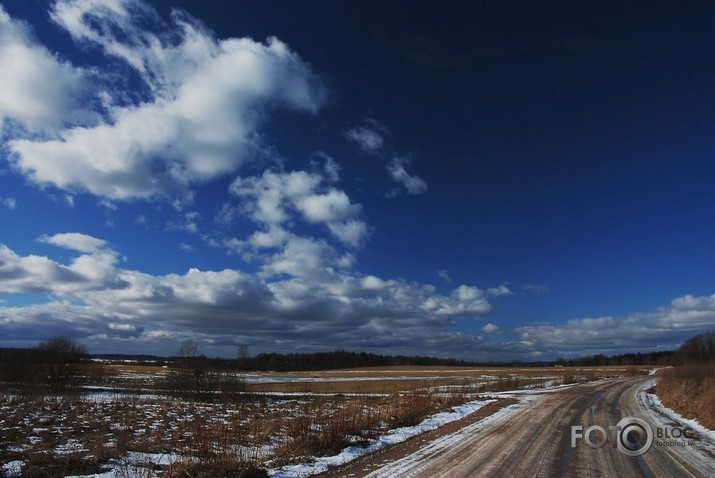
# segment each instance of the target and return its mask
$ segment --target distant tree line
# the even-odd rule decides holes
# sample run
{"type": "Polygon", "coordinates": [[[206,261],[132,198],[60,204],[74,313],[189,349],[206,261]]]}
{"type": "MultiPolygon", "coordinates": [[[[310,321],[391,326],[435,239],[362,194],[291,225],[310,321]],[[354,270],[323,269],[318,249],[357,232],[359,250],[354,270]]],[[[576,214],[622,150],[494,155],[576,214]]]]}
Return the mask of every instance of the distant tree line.
{"type": "Polygon", "coordinates": [[[65,393],[77,389],[92,373],[91,362],[167,366],[176,372],[169,376],[175,388],[190,391],[196,395],[215,388],[232,388],[233,384],[213,383],[220,379],[210,371],[236,370],[249,371],[315,371],[350,368],[394,366],[474,366],[507,367],[590,366],[662,366],[680,362],[694,362],[715,363],[715,331],[696,336],[685,342],[678,351],[664,351],[641,353],[629,353],[610,356],[600,354],[577,358],[530,362],[514,361],[500,361],[478,362],[426,356],[387,355],[339,350],[327,352],[301,353],[261,353],[250,357],[247,344],[239,346],[236,358],[210,358],[198,353],[198,345],[192,341],[185,342],[175,356],[106,354],[89,355],[84,347],[75,340],[61,337],[44,340],[33,347],[18,349],[0,348],[0,380],[8,389],[52,393],[65,393]]]}
{"type": "MultiPolygon", "coordinates": [[[[354,352],[342,350],[325,352],[303,353],[260,353],[253,357],[243,355],[237,359],[221,358],[210,358],[203,355],[192,356],[192,363],[203,369],[228,369],[250,371],[318,371],[350,368],[400,366],[472,366],[501,367],[548,367],[556,365],[567,366],[645,366],[670,365],[675,351],[664,351],[641,353],[631,353],[608,356],[601,354],[571,359],[559,359],[552,361],[472,361],[426,356],[385,355],[363,352],[354,352]]],[[[168,357],[142,356],[141,360],[173,367],[185,367],[186,357],[180,355],[168,357]]],[[[113,356],[117,359],[122,356],[113,356]]]]}
{"type": "MultiPolygon", "coordinates": [[[[436,366],[440,365],[451,366],[474,365],[474,363],[456,359],[418,356],[400,356],[382,355],[365,352],[352,352],[341,350],[327,352],[303,353],[261,353],[251,357],[243,356],[235,359],[217,358],[209,358],[202,355],[194,358],[194,362],[200,362],[202,366],[211,369],[235,369],[247,371],[315,371],[350,368],[411,365],[428,366],[436,366]]],[[[167,358],[169,366],[178,366],[185,361],[182,356],[167,358]]]]}
{"type": "Polygon", "coordinates": [[[382,355],[364,352],[352,352],[341,350],[329,352],[280,354],[276,353],[262,353],[255,356],[244,358],[244,365],[247,369],[258,370],[297,371],[314,371],[336,369],[369,367],[414,365],[423,366],[436,366],[440,365],[449,366],[468,365],[468,363],[451,358],[443,358],[420,356],[400,356],[382,355]]]}
{"type": "MultiPolygon", "coordinates": [[[[497,367],[548,367],[556,365],[564,366],[666,366],[672,363],[675,351],[663,351],[640,353],[630,353],[608,356],[600,354],[570,359],[561,358],[551,361],[468,361],[451,358],[443,358],[424,356],[383,355],[365,352],[353,352],[341,350],[327,352],[305,353],[260,353],[253,357],[243,354],[237,359],[221,358],[209,358],[202,354],[191,359],[205,369],[234,369],[248,371],[315,371],[348,368],[415,365],[420,366],[474,366],[497,367]]],[[[178,356],[166,357],[147,355],[131,355],[106,354],[92,355],[93,359],[99,359],[114,363],[121,363],[126,360],[138,364],[155,365],[182,366],[186,362],[185,357],[178,356]]]]}
{"type": "Polygon", "coordinates": [[[83,377],[81,371],[82,361],[89,356],[84,346],[72,339],[64,337],[56,337],[41,341],[35,347],[16,349],[0,349],[0,380],[5,383],[5,388],[13,389],[22,393],[39,393],[62,394],[76,391],[82,383],[83,377]]]}
{"type": "Polygon", "coordinates": [[[715,363],[715,332],[712,331],[697,335],[686,341],[680,346],[674,357],[674,365],[697,364],[711,365],[715,363]]]}
{"type": "Polygon", "coordinates": [[[610,356],[599,354],[572,359],[567,360],[562,358],[555,361],[555,365],[570,366],[664,366],[671,365],[675,351],[656,351],[658,352],[636,353],[629,353],[610,356]]]}

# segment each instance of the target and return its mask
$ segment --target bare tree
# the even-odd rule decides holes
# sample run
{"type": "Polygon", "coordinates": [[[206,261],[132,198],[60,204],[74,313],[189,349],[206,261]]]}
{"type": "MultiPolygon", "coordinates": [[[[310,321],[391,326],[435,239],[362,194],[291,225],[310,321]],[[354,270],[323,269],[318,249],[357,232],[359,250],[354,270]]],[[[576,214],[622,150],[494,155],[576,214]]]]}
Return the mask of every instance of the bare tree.
{"type": "Polygon", "coordinates": [[[177,360],[175,368],[168,376],[168,384],[172,392],[184,398],[199,399],[210,394],[214,387],[215,376],[209,372],[205,356],[199,354],[199,345],[194,339],[188,339],[182,342],[177,353],[177,360]]]}
{"type": "Polygon", "coordinates": [[[246,366],[247,360],[250,356],[250,349],[248,344],[239,344],[237,351],[237,355],[238,365],[242,368],[246,366]]]}
{"type": "Polygon", "coordinates": [[[181,343],[178,353],[178,357],[182,359],[193,359],[197,357],[199,348],[198,344],[192,339],[188,339],[181,343]]]}
{"type": "Polygon", "coordinates": [[[80,360],[88,354],[86,348],[73,339],[65,337],[54,337],[40,342],[36,348],[39,355],[39,371],[48,391],[52,393],[63,393],[73,390],[80,384],[80,360]]]}

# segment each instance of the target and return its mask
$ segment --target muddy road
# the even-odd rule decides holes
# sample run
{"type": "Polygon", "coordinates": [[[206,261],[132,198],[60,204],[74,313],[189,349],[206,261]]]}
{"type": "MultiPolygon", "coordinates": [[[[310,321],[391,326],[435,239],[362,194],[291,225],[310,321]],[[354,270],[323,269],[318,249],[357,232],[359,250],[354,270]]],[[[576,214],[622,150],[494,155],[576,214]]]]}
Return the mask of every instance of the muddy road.
{"type": "Polygon", "coordinates": [[[518,395],[519,403],[505,407],[493,415],[424,444],[417,450],[396,448],[384,454],[352,464],[322,476],[343,477],[493,477],[563,477],[568,476],[609,477],[613,476],[626,477],[715,477],[715,446],[712,439],[698,435],[682,424],[676,424],[664,419],[646,403],[646,394],[642,391],[650,380],[643,377],[631,377],[585,384],[544,393],[518,395]],[[641,456],[630,456],[617,448],[619,438],[633,450],[644,450],[647,436],[638,425],[624,425],[624,429],[635,433],[608,432],[610,426],[615,426],[625,417],[635,417],[645,420],[651,427],[653,443],[641,456]],[[603,445],[598,448],[587,445],[585,437],[598,447],[604,438],[598,429],[586,432],[593,424],[602,427],[609,435],[603,445]],[[658,429],[663,433],[688,435],[675,439],[657,439],[658,429]],[[581,430],[572,431],[572,426],[582,426],[581,430]],[[576,446],[572,447],[574,436],[576,446]]]}

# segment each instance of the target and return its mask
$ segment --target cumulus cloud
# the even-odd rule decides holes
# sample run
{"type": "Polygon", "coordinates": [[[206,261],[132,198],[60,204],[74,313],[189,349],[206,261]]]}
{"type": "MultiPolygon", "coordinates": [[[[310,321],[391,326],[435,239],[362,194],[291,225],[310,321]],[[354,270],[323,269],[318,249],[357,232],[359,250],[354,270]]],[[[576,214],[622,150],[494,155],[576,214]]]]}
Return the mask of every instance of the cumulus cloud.
{"type": "MultiPolygon", "coordinates": [[[[52,185],[68,191],[84,191],[114,200],[150,197],[186,191],[193,185],[236,170],[239,166],[261,154],[266,146],[259,130],[270,110],[281,107],[315,113],[325,101],[326,90],[308,64],[275,37],[259,43],[247,38],[218,40],[205,27],[185,13],[174,11],[170,21],[165,21],[147,4],[139,0],[59,0],[53,5],[52,17],[79,45],[97,48],[105,55],[123,63],[142,82],[145,91],[138,99],[127,86],[123,90],[116,77],[102,71],[90,82],[97,95],[93,104],[99,110],[94,124],[63,124],[50,139],[16,136],[8,141],[15,167],[34,183],[52,185]]],[[[48,105],[38,113],[22,113],[9,106],[0,106],[5,116],[29,125],[49,123],[69,107],[51,98],[74,98],[73,90],[87,84],[87,78],[71,66],[57,62],[44,48],[19,48],[12,61],[44,65],[34,58],[41,55],[49,66],[32,69],[17,79],[11,78],[12,84],[26,84],[27,96],[48,105]],[[54,84],[45,96],[37,95],[35,85],[54,84]],[[48,76],[60,81],[47,82],[48,76]]],[[[19,33],[4,34],[18,43],[19,33]]],[[[11,22],[3,12],[3,23],[11,22]]],[[[8,48],[2,48],[3,55],[8,56],[8,48]]]]}
{"type": "Polygon", "coordinates": [[[50,236],[42,236],[39,240],[42,242],[77,251],[87,253],[95,253],[104,249],[107,245],[106,241],[87,235],[80,233],[61,233],[50,236]]]}
{"type": "Polygon", "coordinates": [[[104,290],[123,286],[122,280],[116,273],[115,265],[117,261],[116,253],[110,249],[104,248],[104,241],[80,234],[69,233],[52,236],[43,236],[42,241],[73,250],[86,253],[77,257],[68,265],[58,263],[46,257],[34,255],[20,256],[4,245],[0,245],[0,291],[12,293],[47,293],[57,295],[80,294],[90,291],[104,290]]]}
{"type": "Polygon", "coordinates": [[[670,304],[649,312],[637,312],[623,316],[611,316],[570,320],[562,324],[540,324],[521,327],[516,329],[522,342],[533,348],[546,352],[553,351],[564,354],[583,355],[598,353],[613,354],[647,349],[672,348],[691,336],[715,328],[715,295],[698,297],[687,295],[672,300],[670,304]]]}
{"type": "MultiPolygon", "coordinates": [[[[82,69],[61,60],[36,41],[30,27],[25,23],[11,19],[0,4],[0,69],[3,73],[0,77],[0,134],[4,128],[12,129],[12,122],[27,134],[52,133],[65,124],[88,122],[94,116],[83,105],[83,99],[88,90],[89,75],[82,69]]],[[[12,133],[6,129],[5,134],[12,133]]]]}
{"type": "Polygon", "coordinates": [[[457,315],[487,313],[491,308],[486,299],[486,291],[463,284],[446,295],[438,293],[433,286],[357,273],[352,268],[354,260],[323,241],[284,233],[283,245],[262,256],[262,265],[255,274],[233,269],[206,271],[193,268],[182,274],[153,275],[119,267],[115,253],[100,239],[76,233],[43,236],[44,242],[76,251],[79,255],[66,264],[41,256],[20,256],[6,246],[0,246],[0,292],[49,293],[53,300],[31,306],[0,307],[0,324],[3,328],[5,340],[26,333],[24,340],[39,339],[50,330],[62,330],[75,336],[104,343],[117,337],[151,340],[191,334],[208,342],[224,340],[230,336],[242,341],[249,329],[252,343],[262,343],[266,348],[305,346],[311,349],[329,347],[337,343],[347,347],[376,347],[381,344],[402,349],[420,350],[420,344],[445,346],[449,335],[462,342],[460,335],[442,333],[457,315]]]}
{"type": "MultiPolygon", "coordinates": [[[[256,222],[269,230],[277,231],[278,226],[284,228],[292,217],[297,216],[307,223],[325,226],[332,235],[343,243],[355,247],[361,244],[369,234],[369,228],[359,217],[363,208],[358,204],[352,203],[347,194],[343,191],[327,185],[322,174],[303,171],[296,171],[285,173],[266,171],[261,176],[237,177],[230,186],[230,193],[242,200],[241,207],[244,214],[256,222]]],[[[224,207],[223,218],[233,209],[224,207]]]]}
{"type": "Polygon", "coordinates": [[[620,316],[576,319],[560,324],[536,324],[516,328],[517,340],[511,340],[499,326],[489,322],[481,328],[483,333],[507,338],[499,342],[469,334],[461,334],[447,331],[457,317],[471,317],[494,311],[488,299],[506,291],[501,286],[485,289],[463,284],[441,294],[434,286],[355,272],[354,258],[321,239],[301,237],[277,226],[249,239],[258,253],[255,273],[232,269],[209,271],[192,268],[181,274],[154,275],[120,267],[116,254],[104,240],[76,232],[43,236],[40,241],[76,252],[77,256],[64,263],[39,255],[21,255],[0,244],[0,292],[10,294],[0,309],[0,325],[5,343],[16,341],[38,341],[54,331],[106,346],[130,339],[133,346],[166,344],[165,353],[173,353],[176,340],[190,335],[209,345],[235,344],[248,339],[261,350],[313,350],[333,346],[407,353],[455,354],[480,360],[527,359],[672,348],[692,335],[715,328],[715,296],[680,296],[657,310],[620,316]],[[48,302],[12,306],[12,293],[47,294],[48,302]]]}

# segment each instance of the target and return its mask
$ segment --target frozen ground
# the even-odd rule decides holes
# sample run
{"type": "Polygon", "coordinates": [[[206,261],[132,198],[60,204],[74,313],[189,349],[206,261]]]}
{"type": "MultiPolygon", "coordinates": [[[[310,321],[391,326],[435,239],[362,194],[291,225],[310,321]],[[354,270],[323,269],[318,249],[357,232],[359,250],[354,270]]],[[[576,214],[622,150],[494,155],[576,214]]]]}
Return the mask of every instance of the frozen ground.
{"type": "Polygon", "coordinates": [[[360,456],[377,450],[386,446],[405,441],[409,438],[429,430],[435,429],[445,424],[459,419],[479,409],[491,401],[477,400],[455,407],[451,411],[438,413],[426,419],[418,425],[398,428],[370,441],[367,447],[352,446],[343,450],[340,454],[328,457],[315,458],[312,462],[300,465],[289,466],[278,469],[269,470],[269,476],[273,478],[301,478],[326,471],[330,467],[344,464],[360,456]]]}
{"type": "MultiPolygon", "coordinates": [[[[329,415],[354,400],[361,400],[360,406],[370,410],[378,406],[389,407],[396,394],[302,393],[272,393],[261,398],[255,391],[250,394],[261,403],[244,402],[234,410],[228,402],[209,404],[169,401],[159,395],[118,393],[107,390],[86,396],[81,407],[71,405],[67,410],[47,401],[44,410],[30,410],[24,415],[12,416],[17,404],[0,404],[0,411],[11,418],[3,423],[0,413],[0,430],[17,420],[12,432],[26,440],[4,448],[21,458],[47,444],[55,454],[88,453],[93,445],[100,443],[108,449],[118,446],[110,431],[123,430],[129,436],[131,447],[122,454],[110,454],[113,458],[103,462],[102,473],[80,475],[95,478],[135,478],[160,475],[160,471],[152,475],[141,463],[165,466],[180,461],[192,460],[191,435],[200,427],[226,430],[233,434],[229,441],[231,450],[244,450],[246,455],[270,459],[271,453],[289,439],[285,425],[293,419],[299,419],[306,413],[329,415]],[[96,429],[98,420],[107,436],[82,442],[73,437],[87,435],[83,430],[96,429]],[[256,417],[263,418],[270,415],[280,426],[263,423],[260,427],[250,423],[256,417]],[[316,410],[316,403],[320,403],[332,411],[325,414],[316,410]],[[183,451],[158,452],[171,449],[176,443],[183,444],[183,451]],[[67,424],[70,419],[77,421],[79,428],[70,429],[67,424]],[[116,416],[123,417],[124,423],[116,422],[116,416]],[[236,433],[242,441],[235,442],[236,433]],[[59,417],[54,422],[51,414],[59,417]]],[[[557,370],[526,375],[481,369],[446,373],[442,370],[414,370],[410,373],[392,372],[388,378],[384,374],[356,376],[357,372],[294,374],[244,374],[244,379],[254,383],[325,382],[366,382],[377,380],[426,382],[418,385],[431,400],[439,400],[452,394],[460,395],[460,385],[439,385],[438,380],[470,379],[465,385],[473,394],[475,386],[507,379],[522,380],[528,389],[486,394],[495,398],[518,397],[520,403],[502,410],[479,423],[484,426],[524,407],[541,394],[560,389],[557,370]],[[533,380],[547,385],[548,389],[536,389],[533,380]],[[435,373],[433,377],[424,377],[424,373],[435,373]]],[[[370,434],[355,438],[362,446],[349,446],[335,456],[304,458],[304,463],[272,468],[268,471],[273,478],[293,478],[309,476],[358,457],[461,418],[479,409],[491,401],[488,397],[478,400],[472,393],[471,401],[432,415],[417,425],[390,430],[384,423],[370,434]]],[[[0,468],[0,476],[21,477],[23,462],[9,454],[0,468]]],[[[142,382],[156,380],[156,374],[130,374],[125,380],[142,382]]],[[[434,446],[448,446],[464,437],[456,434],[434,446]]]]}

